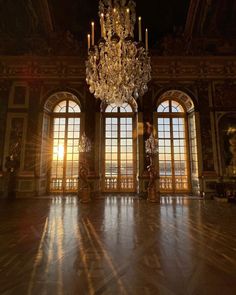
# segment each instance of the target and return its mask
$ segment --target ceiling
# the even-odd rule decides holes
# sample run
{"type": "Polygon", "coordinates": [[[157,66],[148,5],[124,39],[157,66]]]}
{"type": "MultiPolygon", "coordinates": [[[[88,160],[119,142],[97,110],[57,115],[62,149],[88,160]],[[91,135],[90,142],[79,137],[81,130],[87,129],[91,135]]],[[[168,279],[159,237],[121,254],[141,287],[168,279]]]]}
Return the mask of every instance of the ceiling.
{"type": "MultiPolygon", "coordinates": [[[[160,0],[156,1],[150,0],[136,0],[137,10],[137,15],[141,15],[143,20],[144,26],[149,28],[150,34],[150,41],[153,46],[163,35],[171,33],[175,30],[185,26],[186,19],[190,0],[160,0]]],[[[68,30],[81,40],[85,40],[87,34],[90,29],[90,23],[93,19],[98,25],[98,0],[49,0],[50,8],[56,30],[68,30]]],[[[98,31],[96,35],[100,35],[98,31]]]]}
{"type": "MultiPolygon", "coordinates": [[[[86,43],[86,36],[90,29],[90,24],[93,19],[98,25],[98,8],[99,0],[22,0],[18,1],[12,0],[0,0],[0,35],[5,33],[14,38],[30,37],[35,34],[41,35],[45,34],[45,19],[51,18],[52,27],[53,31],[62,32],[70,31],[80,43],[86,43]]],[[[143,26],[148,27],[150,32],[149,36],[150,40],[151,46],[155,45],[161,37],[174,31],[178,28],[183,28],[185,24],[190,0],[160,0],[154,1],[136,0],[137,10],[137,16],[141,15],[143,19],[143,26]]],[[[97,31],[97,36],[101,34],[97,31]]],[[[98,31],[99,26],[96,27],[98,31]]]]}
{"type": "MultiPolygon", "coordinates": [[[[23,54],[28,52],[38,54],[78,55],[78,51],[86,53],[87,34],[90,32],[90,26],[92,19],[95,23],[97,40],[100,36],[100,29],[98,17],[98,8],[99,0],[0,0],[0,54],[23,54]]],[[[159,53],[167,55],[174,54],[235,54],[236,42],[236,0],[216,0],[212,1],[200,0],[136,0],[136,7],[137,16],[142,16],[143,30],[147,27],[149,31],[150,48],[159,53]],[[199,41],[201,37],[203,41],[199,41]]],[[[137,25],[136,27],[136,37],[137,35],[137,25]]]]}

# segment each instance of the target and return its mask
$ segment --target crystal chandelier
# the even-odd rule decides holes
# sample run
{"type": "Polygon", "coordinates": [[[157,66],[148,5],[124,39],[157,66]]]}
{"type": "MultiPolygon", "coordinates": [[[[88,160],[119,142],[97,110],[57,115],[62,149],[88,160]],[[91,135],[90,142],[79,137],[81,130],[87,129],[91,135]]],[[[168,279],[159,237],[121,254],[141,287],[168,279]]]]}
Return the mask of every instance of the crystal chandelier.
{"type": "Polygon", "coordinates": [[[147,84],[151,78],[151,74],[150,58],[148,54],[148,30],[145,31],[145,49],[142,43],[141,16],[138,20],[139,42],[134,41],[134,28],[136,20],[135,5],[134,0],[100,0],[99,5],[99,13],[101,29],[101,38],[97,46],[94,45],[94,23],[92,23],[92,36],[88,35],[88,59],[86,62],[86,80],[89,85],[89,90],[95,97],[100,99],[108,104],[113,103],[120,105],[133,99],[143,96],[148,89],[147,84]]]}

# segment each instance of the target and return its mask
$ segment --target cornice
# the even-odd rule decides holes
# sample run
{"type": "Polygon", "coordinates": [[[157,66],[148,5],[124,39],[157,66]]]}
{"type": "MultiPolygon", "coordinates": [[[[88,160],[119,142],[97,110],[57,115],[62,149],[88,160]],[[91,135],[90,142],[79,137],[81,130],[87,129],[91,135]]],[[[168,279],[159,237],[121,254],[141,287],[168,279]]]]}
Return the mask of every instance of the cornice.
{"type": "Polygon", "coordinates": [[[152,56],[152,78],[160,80],[170,79],[185,80],[198,80],[227,79],[236,79],[236,56],[228,57],[230,56],[224,57],[208,56],[200,57],[202,56],[192,57],[187,56],[185,57],[174,56],[170,57],[162,57],[152,56]]]}
{"type": "Polygon", "coordinates": [[[80,79],[85,77],[85,60],[81,58],[77,57],[49,57],[27,56],[0,56],[0,79],[25,79],[29,80],[40,79],[80,79]]]}
{"type": "MultiPolygon", "coordinates": [[[[151,57],[152,73],[152,78],[158,80],[198,80],[205,79],[209,80],[214,79],[236,79],[236,56],[229,56],[225,57],[219,56],[203,56],[205,57],[197,56],[167,56],[161,57],[155,55],[151,57]]],[[[20,79],[35,80],[44,79],[85,79],[85,59],[80,57],[55,56],[51,57],[27,56],[0,56],[0,79],[20,79]]]]}

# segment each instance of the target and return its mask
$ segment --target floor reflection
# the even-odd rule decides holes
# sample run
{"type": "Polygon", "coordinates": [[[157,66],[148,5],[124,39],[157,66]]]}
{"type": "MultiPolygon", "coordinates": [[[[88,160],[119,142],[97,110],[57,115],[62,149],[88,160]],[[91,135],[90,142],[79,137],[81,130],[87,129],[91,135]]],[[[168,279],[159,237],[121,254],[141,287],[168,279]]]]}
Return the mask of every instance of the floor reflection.
{"type": "Polygon", "coordinates": [[[236,294],[234,279],[236,275],[236,206],[228,204],[219,204],[213,201],[206,201],[184,197],[162,197],[161,204],[150,204],[143,200],[133,197],[109,197],[86,204],[79,203],[76,197],[64,197],[60,196],[46,199],[20,200],[9,203],[1,202],[0,212],[0,295],[23,294],[143,294],[223,294],[236,294]]]}

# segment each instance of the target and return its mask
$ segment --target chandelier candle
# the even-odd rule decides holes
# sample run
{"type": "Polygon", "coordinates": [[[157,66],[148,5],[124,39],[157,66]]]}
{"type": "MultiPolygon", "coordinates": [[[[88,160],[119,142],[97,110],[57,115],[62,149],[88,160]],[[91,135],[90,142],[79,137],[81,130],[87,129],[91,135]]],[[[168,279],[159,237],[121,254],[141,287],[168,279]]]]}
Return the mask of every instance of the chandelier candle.
{"type": "Polygon", "coordinates": [[[139,23],[138,21],[139,29],[139,42],[143,41],[142,40],[142,35],[141,22],[141,17],[138,18],[139,23]]]}
{"type": "Polygon", "coordinates": [[[117,20],[116,17],[116,10],[114,7],[113,12],[114,26],[114,32],[113,32],[115,35],[116,31],[117,20]]]}
{"type": "Polygon", "coordinates": [[[141,16],[138,20],[139,43],[134,40],[134,31],[136,20],[136,14],[135,10],[136,6],[134,0],[99,0],[99,14],[101,29],[101,39],[97,45],[94,44],[94,24],[92,21],[92,45],[88,53],[88,58],[86,62],[86,82],[88,83],[90,92],[96,97],[108,104],[113,103],[120,105],[125,102],[129,102],[133,99],[137,99],[143,96],[148,89],[147,84],[151,78],[151,74],[150,58],[148,54],[148,40],[146,32],[145,49],[141,43],[142,37],[141,16]]]}
{"type": "Polygon", "coordinates": [[[100,20],[101,28],[101,37],[104,38],[104,15],[102,12],[100,20]]]}
{"type": "Polygon", "coordinates": [[[90,50],[91,44],[91,37],[89,33],[87,37],[88,37],[88,52],[90,50]]]}
{"type": "Polygon", "coordinates": [[[128,35],[130,35],[130,11],[128,7],[127,12],[127,25],[128,35]]]}
{"type": "Polygon", "coordinates": [[[94,29],[94,22],[91,23],[92,33],[92,45],[93,47],[95,43],[94,40],[94,34],[95,36],[94,29]]]}
{"type": "Polygon", "coordinates": [[[147,52],[148,50],[148,30],[146,27],[145,34],[145,46],[147,52]]]}

